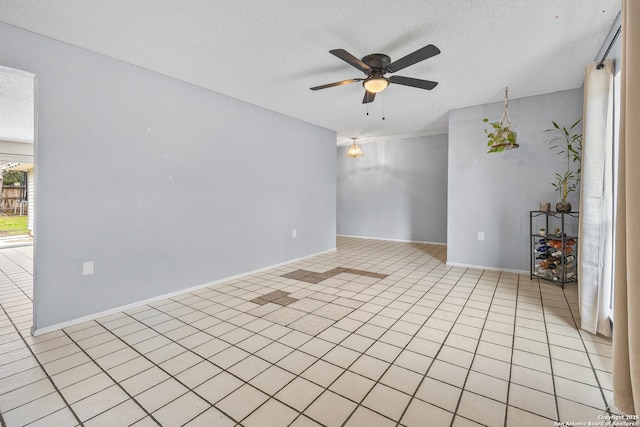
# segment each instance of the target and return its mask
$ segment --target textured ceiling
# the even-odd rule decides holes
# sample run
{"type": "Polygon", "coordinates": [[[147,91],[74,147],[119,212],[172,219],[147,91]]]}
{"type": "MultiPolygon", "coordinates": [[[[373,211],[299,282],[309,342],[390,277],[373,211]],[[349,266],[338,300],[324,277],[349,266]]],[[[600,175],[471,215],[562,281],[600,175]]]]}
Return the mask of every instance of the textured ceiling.
{"type": "Polygon", "coordinates": [[[33,143],[34,133],[34,78],[28,74],[4,68],[0,66],[0,141],[5,141],[29,143],[33,143]]]}
{"type": "Polygon", "coordinates": [[[457,108],[500,101],[505,87],[509,87],[510,97],[516,98],[575,88],[582,85],[584,66],[594,60],[621,7],[620,0],[403,0],[395,2],[375,0],[246,0],[242,1],[210,0],[3,0],[0,4],[0,20],[17,26],[134,64],[241,100],[337,131],[339,144],[351,137],[361,137],[364,141],[447,133],[447,111],[457,108]],[[343,48],[359,58],[371,53],[386,53],[394,60],[430,43],[441,49],[440,55],[402,70],[398,75],[438,81],[439,85],[431,92],[393,84],[368,106],[361,104],[364,90],[358,83],[312,92],[308,87],[363,76],[361,72],[330,54],[330,49],[343,48]]]}

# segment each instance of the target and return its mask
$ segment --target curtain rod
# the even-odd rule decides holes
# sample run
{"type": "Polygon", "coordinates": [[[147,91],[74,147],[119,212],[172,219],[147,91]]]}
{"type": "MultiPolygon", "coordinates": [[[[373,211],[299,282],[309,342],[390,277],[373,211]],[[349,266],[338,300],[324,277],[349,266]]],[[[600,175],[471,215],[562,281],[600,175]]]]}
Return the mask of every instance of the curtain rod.
{"type": "Polygon", "coordinates": [[[616,32],[605,52],[602,58],[598,64],[596,68],[598,69],[602,69],[604,65],[603,64],[617,38],[621,32],[621,27],[620,25],[616,32]]]}

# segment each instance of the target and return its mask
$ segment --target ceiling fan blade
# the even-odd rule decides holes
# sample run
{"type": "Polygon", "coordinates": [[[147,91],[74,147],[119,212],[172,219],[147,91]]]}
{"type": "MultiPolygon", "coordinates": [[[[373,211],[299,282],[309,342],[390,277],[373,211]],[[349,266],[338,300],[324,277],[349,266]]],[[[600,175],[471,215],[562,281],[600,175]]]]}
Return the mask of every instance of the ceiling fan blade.
{"type": "Polygon", "coordinates": [[[396,72],[414,64],[439,54],[441,51],[435,46],[430,44],[409,54],[404,57],[397,60],[387,66],[386,68],[388,72],[396,72]]]}
{"type": "Polygon", "coordinates": [[[356,78],[354,79],[345,80],[341,81],[327,84],[310,88],[310,90],[318,90],[337,86],[344,85],[364,80],[365,79],[356,78]]]}
{"type": "Polygon", "coordinates": [[[334,49],[329,52],[334,55],[356,68],[366,73],[372,70],[371,68],[360,60],[345,50],[343,49],[334,49]]]}
{"type": "Polygon", "coordinates": [[[423,89],[430,90],[437,86],[438,82],[412,78],[400,76],[391,76],[388,80],[392,83],[397,84],[419,88],[423,89]]]}
{"type": "Polygon", "coordinates": [[[364,104],[373,102],[375,99],[375,93],[367,91],[365,91],[365,94],[362,103],[364,104]]]}

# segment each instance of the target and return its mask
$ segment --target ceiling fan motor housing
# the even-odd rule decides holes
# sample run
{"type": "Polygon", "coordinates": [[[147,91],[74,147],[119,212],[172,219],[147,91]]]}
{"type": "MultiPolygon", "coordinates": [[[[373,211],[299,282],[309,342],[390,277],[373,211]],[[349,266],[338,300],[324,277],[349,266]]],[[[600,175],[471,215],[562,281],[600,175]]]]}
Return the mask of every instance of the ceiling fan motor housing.
{"type": "Polygon", "coordinates": [[[391,63],[390,57],[388,55],[376,53],[377,54],[370,54],[362,58],[362,62],[369,66],[375,71],[381,71],[383,75],[386,71],[386,67],[391,63]]]}

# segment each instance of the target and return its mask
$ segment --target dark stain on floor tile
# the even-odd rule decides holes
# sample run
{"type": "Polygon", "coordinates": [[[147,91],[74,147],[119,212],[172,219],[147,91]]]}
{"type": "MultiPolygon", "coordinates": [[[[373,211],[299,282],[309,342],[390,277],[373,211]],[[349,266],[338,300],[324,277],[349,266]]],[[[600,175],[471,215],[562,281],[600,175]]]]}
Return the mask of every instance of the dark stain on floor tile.
{"type": "Polygon", "coordinates": [[[297,301],[299,301],[295,298],[293,298],[288,296],[284,296],[272,301],[273,302],[280,305],[285,306],[297,301]]]}
{"type": "Polygon", "coordinates": [[[269,302],[272,302],[280,305],[285,306],[294,302],[298,300],[288,296],[290,293],[279,290],[277,290],[255,298],[249,301],[259,305],[263,305],[269,302]]]}
{"type": "Polygon", "coordinates": [[[322,281],[333,277],[342,273],[347,273],[380,279],[386,278],[388,276],[384,274],[342,267],[337,267],[322,273],[314,272],[306,270],[300,269],[282,275],[282,277],[314,284],[320,283],[322,281]]]}
{"type": "Polygon", "coordinates": [[[326,279],[328,277],[321,277],[321,273],[314,272],[305,270],[299,269],[283,275],[281,276],[283,277],[296,280],[314,284],[318,283],[321,281],[326,279]]]}
{"type": "Polygon", "coordinates": [[[282,297],[285,296],[289,295],[289,293],[280,290],[276,290],[264,295],[259,298],[261,298],[268,301],[272,301],[282,297]]]}

